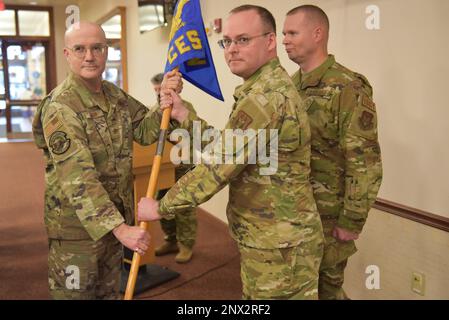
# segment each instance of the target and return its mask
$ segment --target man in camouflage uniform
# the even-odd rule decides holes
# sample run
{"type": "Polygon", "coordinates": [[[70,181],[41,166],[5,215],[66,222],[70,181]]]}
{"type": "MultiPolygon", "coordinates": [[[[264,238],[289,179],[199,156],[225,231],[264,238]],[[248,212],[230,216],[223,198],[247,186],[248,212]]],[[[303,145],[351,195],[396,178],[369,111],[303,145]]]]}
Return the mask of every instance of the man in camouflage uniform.
{"type": "MultiPolygon", "coordinates": [[[[245,79],[243,85],[237,87],[234,94],[235,104],[225,129],[257,130],[264,129],[269,131],[257,133],[256,140],[267,138],[265,146],[270,142],[269,129],[278,133],[277,170],[270,175],[261,175],[261,169],[268,167],[258,160],[255,164],[200,164],[177,182],[160,202],[145,198],[141,199],[138,210],[139,219],[150,220],[172,215],[187,208],[193,208],[209,199],[226,185],[230,184],[227,216],[232,237],[237,241],[241,257],[241,274],[244,299],[318,299],[318,272],[322,254],[323,238],[321,225],[309,179],[310,167],[310,129],[304,107],[289,76],[280,64],[276,49],[276,34],[274,17],[265,9],[257,6],[245,5],[234,9],[230,12],[220,45],[224,48],[225,58],[231,72],[245,79]]],[[[187,115],[178,96],[172,93],[171,98],[163,98],[162,104],[174,103],[172,115],[185,127],[191,129],[192,121],[201,120],[189,111],[187,115]]],[[[247,161],[253,151],[246,143],[244,152],[247,161]]],[[[234,147],[233,156],[243,151],[234,147]]],[[[222,133],[221,140],[225,140],[226,134],[222,133]]],[[[208,125],[202,120],[202,128],[208,125]]]]}
{"type": "Polygon", "coordinates": [[[310,5],[304,5],[291,10],[287,15],[284,26],[284,44],[289,58],[300,66],[300,70],[294,74],[292,78],[300,95],[305,101],[312,134],[312,142],[311,175],[314,194],[322,221],[325,238],[325,249],[320,269],[319,292],[320,299],[343,299],[347,298],[343,289],[344,271],[348,258],[357,251],[354,242],[361,232],[369,211],[376,198],[381,183],[382,173],[381,158],[377,132],[377,122],[375,105],[372,101],[372,89],[367,79],[335,62],[334,55],[328,55],[327,48],[329,25],[328,17],[320,8],[310,5]]]}
{"type": "MultiPolygon", "coordinates": [[[[176,214],[174,219],[166,219],[164,218],[160,220],[162,230],[165,233],[164,242],[161,246],[157,247],[155,251],[156,256],[161,256],[171,253],[178,252],[174,260],[179,263],[186,263],[191,260],[193,252],[193,247],[195,243],[197,227],[196,210],[192,208],[176,214]]],[[[160,108],[159,104],[160,98],[160,92],[164,74],[160,73],[152,77],[151,82],[156,93],[158,102],[155,106],[151,107],[152,111],[156,111],[160,108]]],[[[192,164],[181,164],[175,168],[175,177],[176,181],[193,168],[192,164]]],[[[160,200],[166,194],[169,189],[159,190],[155,199],[160,200]]]]}
{"type": "Polygon", "coordinates": [[[161,113],[147,113],[148,109],[116,86],[101,79],[107,57],[107,46],[104,32],[97,24],[82,22],[74,25],[66,31],[64,53],[71,69],[70,75],[42,101],[38,108],[33,124],[33,131],[36,145],[43,150],[46,163],[45,222],[49,240],[49,287],[51,296],[56,299],[115,299],[119,297],[119,287],[122,258],[122,244],[142,255],[148,250],[149,234],[138,227],[128,226],[133,221],[132,168],[132,148],[133,140],[145,145],[153,143],[158,137],[161,113]]]}

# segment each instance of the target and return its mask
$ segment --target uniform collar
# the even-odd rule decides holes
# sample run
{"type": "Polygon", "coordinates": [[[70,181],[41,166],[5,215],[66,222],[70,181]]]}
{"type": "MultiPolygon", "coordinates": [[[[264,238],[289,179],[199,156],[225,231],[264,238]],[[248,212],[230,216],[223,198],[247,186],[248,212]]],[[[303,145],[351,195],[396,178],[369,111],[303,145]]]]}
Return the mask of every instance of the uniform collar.
{"type": "Polygon", "coordinates": [[[108,114],[111,109],[116,106],[119,99],[120,98],[117,92],[115,92],[110,88],[111,84],[104,80],[102,82],[102,89],[108,102],[110,106],[110,109],[103,105],[99,104],[93,96],[91,91],[89,90],[78,76],[72,72],[69,73],[68,80],[71,88],[75,90],[79,95],[84,105],[88,108],[99,107],[103,111],[108,114]]]}
{"type": "Polygon", "coordinates": [[[236,88],[234,94],[234,98],[236,101],[242,96],[248,93],[251,89],[254,84],[264,75],[270,73],[278,67],[280,66],[280,62],[278,57],[275,57],[262,66],[249,78],[241,85],[237,87],[236,88]]]}
{"type": "Polygon", "coordinates": [[[322,78],[329,68],[335,63],[335,59],[334,55],[328,55],[328,58],[318,67],[311,71],[307,73],[302,73],[300,69],[292,78],[297,78],[295,82],[299,84],[300,89],[303,90],[309,87],[317,86],[320,82],[322,78]]]}

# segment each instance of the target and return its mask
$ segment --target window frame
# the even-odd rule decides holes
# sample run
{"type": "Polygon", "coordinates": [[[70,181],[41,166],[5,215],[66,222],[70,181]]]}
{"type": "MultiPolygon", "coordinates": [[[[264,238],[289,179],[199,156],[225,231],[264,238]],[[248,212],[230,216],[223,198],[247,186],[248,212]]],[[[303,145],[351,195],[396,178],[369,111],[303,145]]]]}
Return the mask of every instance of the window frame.
{"type": "Polygon", "coordinates": [[[5,4],[5,10],[14,10],[14,14],[16,33],[14,36],[8,35],[0,35],[1,49],[3,53],[2,58],[4,76],[5,94],[1,96],[6,103],[5,117],[6,115],[6,125],[7,133],[12,133],[11,108],[13,106],[36,106],[41,100],[11,100],[10,97],[9,78],[8,74],[9,71],[6,48],[10,45],[23,45],[29,43],[40,43],[45,47],[46,53],[45,63],[46,81],[46,87],[47,95],[54,87],[55,89],[57,83],[56,76],[56,64],[55,41],[55,31],[53,7],[47,6],[9,5],[5,4]],[[47,11],[49,14],[49,22],[50,36],[20,36],[20,30],[18,12],[22,10],[27,11],[47,11]]]}

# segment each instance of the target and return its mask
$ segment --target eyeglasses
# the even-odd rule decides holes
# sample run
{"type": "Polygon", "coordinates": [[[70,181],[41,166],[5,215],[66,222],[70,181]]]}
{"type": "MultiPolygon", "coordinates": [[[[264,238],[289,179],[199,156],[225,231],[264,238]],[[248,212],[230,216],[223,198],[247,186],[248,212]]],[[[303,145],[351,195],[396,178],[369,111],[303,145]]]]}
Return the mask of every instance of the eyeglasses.
{"type": "Polygon", "coordinates": [[[228,38],[222,39],[218,41],[218,44],[222,49],[229,48],[233,42],[237,47],[243,47],[248,45],[252,39],[265,36],[273,32],[267,32],[265,33],[260,35],[252,36],[253,37],[243,36],[238,38],[234,40],[228,38]]]}
{"type": "Polygon", "coordinates": [[[75,56],[82,59],[86,56],[88,50],[90,50],[93,56],[98,57],[102,56],[107,51],[105,50],[109,47],[106,45],[101,44],[97,44],[92,46],[89,48],[85,48],[87,47],[81,45],[77,45],[72,48],[66,48],[72,51],[75,56]]]}

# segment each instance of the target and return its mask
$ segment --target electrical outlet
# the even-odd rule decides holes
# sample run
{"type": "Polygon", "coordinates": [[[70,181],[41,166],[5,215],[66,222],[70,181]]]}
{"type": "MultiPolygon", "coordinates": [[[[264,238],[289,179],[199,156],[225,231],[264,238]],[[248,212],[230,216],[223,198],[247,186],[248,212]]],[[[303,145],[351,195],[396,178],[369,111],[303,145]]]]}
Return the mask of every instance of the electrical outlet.
{"type": "Polygon", "coordinates": [[[412,272],[412,279],[411,290],[414,292],[423,296],[425,295],[425,276],[423,273],[417,272],[412,272]]]}

